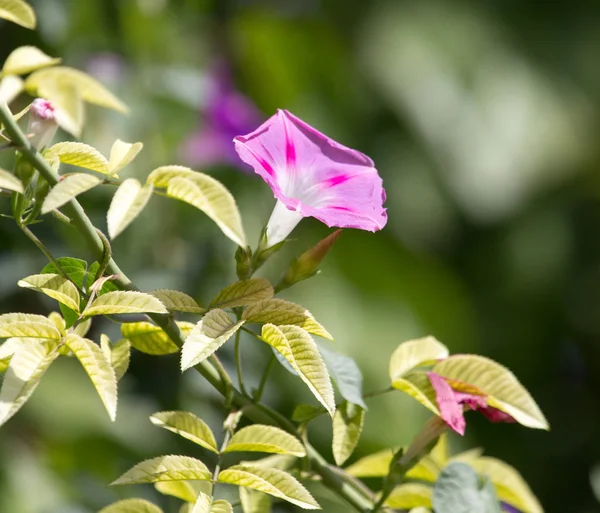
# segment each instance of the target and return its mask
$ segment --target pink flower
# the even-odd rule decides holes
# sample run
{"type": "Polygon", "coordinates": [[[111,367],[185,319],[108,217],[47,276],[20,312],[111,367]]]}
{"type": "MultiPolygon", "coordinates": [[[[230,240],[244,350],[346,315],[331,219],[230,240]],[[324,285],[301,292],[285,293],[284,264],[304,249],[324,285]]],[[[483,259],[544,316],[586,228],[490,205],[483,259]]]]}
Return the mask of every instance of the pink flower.
{"type": "MultiPolygon", "coordinates": [[[[446,423],[451,428],[459,434],[464,435],[466,425],[464,417],[464,411],[465,407],[474,410],[478,410],[492,422],[516,422],[511,416],[494,407],[488,406],[487,396],[483,392],[479,393],[468,393],[452,388],[452,383],[448,382],[445,378],[433,372],[428,372],[427,374],[435,392],[438,405],[441,417],[446,423]]],[[[472,385],[468,385],[467,389],[475,391],[478,390],[472,385]]]]}
{"type": "Polygon", "coordinates": [[[50,101],[40,98],[36,98],[30,106],[28,131],[30,142],[36,149],[41,150],[51,142],[55,135],[58,127],[55,114],[55,109],[53,105],[50,101]]]}
{"type": "Polygon", "coordinates": [[[279,111],[253,132],[245,136],[239,136],[234,139],[235,149],[242,160],[254,169],[272,189],[277,202],[266,231],[268,246],[272,246],[285,239],[303,217],[315,217],[330,227],[351,228],[373,231],[381,230],[387,222],[386,210],[383,206],[385,195],[381,180],[372,160],[365,155],[336,142],[285,110],[279,111]]]}

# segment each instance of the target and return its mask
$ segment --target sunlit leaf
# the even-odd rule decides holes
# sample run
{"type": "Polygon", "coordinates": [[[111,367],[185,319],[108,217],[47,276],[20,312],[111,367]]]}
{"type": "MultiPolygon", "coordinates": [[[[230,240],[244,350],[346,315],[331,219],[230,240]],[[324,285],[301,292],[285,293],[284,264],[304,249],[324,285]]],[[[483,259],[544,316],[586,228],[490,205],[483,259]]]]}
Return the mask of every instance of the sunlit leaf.
{"type": "Polygon", "coordinates": [[[211,508],[213,501],[212,494],[199,493],[196,501],[190,513],[211,513],[211,508]]]}
{"type": "Polygon", "coordinates": [[[321,508],[304,486],[288,473],[277,469],[246,465],[235,465],[220,472],[218,478],[218,482],[247,487],[283,499],[304,509],[319,509],[321,508]]]}
{"type": "Polygon", "coordinates": [[[114,368],[102,349],[92,341],[74,334],[69,334],[65,339],[65,343],[78,359],[84,368],[90,378],[112,421],[116,420],[117,400],[117,380],[114,368]]]}
{"type": "Polygon", "coordinates": [[[121,379],[128,369],[130,361],[131,345],[127,339],[122,339],[111,345],[109,338],[106,335],[102,334],[100,340],[100,346],[106,357],[113,367],[117,381],[121,379]]]}
{"type": "Polygon", "coordinates": [[[181,291],[162,289],[148,292],[159,299],[168,310],[175,311],[200,314],[206,311],[191,297],[181,291]]]}
{"type": "Polygon", "coordinates": [[[125,499],[114,503],[100,510],[99,513],[163,513],[162,509],[146,500],[142,499],[125,499]]]}
{"type": "Polygon", "coordinates": [[[24,190],[22,182],[16,177],[7,171],[0,169],[0,189],[8,190],[16,192],[23,194],[24,190]]]}
{"type": "Polygon", "coordinates": [[[153,189],[153,185],[147,185],[143,187],[136,179],[131,178],[122,182],[113,197],[107,215],[108,232],[110,237],[114,239],[132,223],[143,210],[152,196],[153,189]]]}
{"type": "Polygon", "coordinates": [[[187,456],[167,455],[143,461],[133,467],[119,478],[111,484],[118,485],[148,483],[153,483],[163,481],[209,480],[213,477],[205,464],[198,460],[187,456]]]}
{"type": "Polygon", "coordinates": [[[18,313],[0,314],[0,338],[20,337],[31,338],[39,338],[55,340],[60,340],[61,334],[52,321],[45,317],[40,315],[18,313]]]}
{"type": "Polygon", "coordinates": [[[184,371],[196,365],[206,359],[233,336],[236,332],[244,323],[244,321],[235,322],[224,310],[215,309],[208,312],[187,337],[183,346],[181,353],[181,369],[184,371]]]}
{"type": "Polygon", "coordinates": [[[76,287],[73,283],[62,276],[55,274],[46,273],[42,274],[32,275],[18,281],[18,286],[25,288],[29,288],[43,293],[75,311],[79,311],[79,304],[80,298],[79,293],[76,287]]]}
{"type": "Polygon", "coordinates": [[[306,456],[306,452],[301,442],[294,436],[277,427],[264,425],[254,424],[241,429],[234,434],[224,452],[241,452],[245,451],[254,452],[262,452],[278,454],[288,454],[300,457],[306,456]]]}
{"type": "Polygon", "coordinates": [[[59,160],[63,163],[91,170],[104,174],[108,174],[108,162],[104,156],[95,148],[86,144],[78,142],[60,142],[49,148],[49,151],[58,156],[59,160]]]}
{"type": "Polygon", "coordinates": [[[333,421],[333,437],[332,450],[336,464],[340,466],[351,456],[358,443],[363,427],[365,410],[359,406],[345,401],[336,410],[333,421]]]}
{"type": "MultiPolygon", "coordinates": [[[[416,507],[432,507],[432,488],[426,485],[417,483],[405,483],[396,487],[385,502],[386,506],[396,509],[410,509],[416,507]]],[[[468,513],[475,513],[476,509],[471,511],[468,513]]]]}
{"type": "MultiPolygon", "coordinates": [[[[133,323],[125,323],[121,325],[122,336],[129,340],[134,348],[144,353],[154,355],[162,355],[171,354],[179,351],[179,348],[159,326],[146,322],[137,322],[133,323]]],[[[177,324],[183,335],[186,336],[190,334],[195,325],[187,322],[178,322],[177,324]]]]}
{"type": "MultiPolygon", "coordinates": [[[[3,75],[21,75],[29,73],[38,69],[54,65],[59,63],[61,59],[57,58],[51,58],[39,49],[33,46],[22,46],[12,51],[12,52],[6,60],[1,71],[3,75]]],[[[0,4],[3,2],[0,0],[0,4]]]]}
{"type": "Polygon", "coordinates": [[[95,299],[89,307],[85,309],[84,314],[86,316],[137,313],[159,313],[166,314],[168,312],[162,303],[152,295],[140,292],[126,291],[115,291],[106,293],[95,299]]]}
{"type": "Polygon", "coordinates": [[[36,18],[35,13],[29,4],[22,0],[0,0],[0,18],[8,20],[29,29],[34,29],[36,25],[36,18]]]}
{"type": "Polygon", "coordinates": [[[233,513],[233,508],[231,504],[225,500],[220,499],[214,501],[211,506],[210,513],[233,513]]]}
{"type": "Polygon", "coordinates": [[[195,503],[198,496],[198,493],[195,487],[189,481],[164,481],[155,483],[155,487],[161,494],[172,496],[189,503],[195,503]]]}
{"type": "Polygon", "coordinates": [[[141,142],[133,143],[128,143],[117,139],[111,149],[108,167],[108,171],[109,175],[114,176],[122,169],[132,162],[138,154],[143,149],[143,145],[141,142]]]}
{"type": "MultiPolygon", "coordinates": [[[[19,76],[10,75],[0,79],[0,103],[10,104],[24,89],[24,82],[19,76]]],[[[0,129],[4,128],[0,122],[0,129]]]]}
{"type": "Polygon", "coordinates": [[[319,401],[333,418],[335,410],[334,392],[327,369],[314,341],[306,331],[296,326],[276,326],[272,324],[265,324],[262,329],[261,338],[275,349],[289,362],[319,401]]]}
{"type": "Polygon", "coordinates": [[[82,173],[74,173],[65,176],[61,181],[50,190],[43,203],[42,208],[42,213],[45,214],[51,211],[59,208],[80,194],[93,188],[101,183],[101,179],[93,175],[82,173]]]}
{"type": "Polygon", "coordinates": [[[362,394],[362,385],[363,377],[360,369],[353,358],[347,356],[320,345],[319,350],[330,374],[340,393],[345,400],[349,402],[360,406],[364,410],[368,409],[362,394]]]}
{"type": "Polygon", "coordinates": [[[165,411],[153,414],[150,419],[153,424],[169,430],[213,452],[218,453],[216,441],[211,429],[205,422],[192,413],[184,411],[165,411]]]}
{"type": "Polygon", "coordinates": [[[433,337],[429,336],[424,338],[407,341],[399,345],[390,358],[389,369],[389,373],[392,383],[396,380],[401,378],[415,368],[422,365],[433,364],[438,360],[446,358],[450,355],[447,348],[433,337]]]}
{"type": "Polygon", "coordinates": [[[436,399],[436,395],[428,377],[426,372],[418,371],[411,371],[402,378],[398,378],[393,381],[393,387],[410,395],[435,414],[439,416],[440,414],[436,399]]]}
{"type": "Polygon", "coordinates": [[[220,308],[231,308],[249,305],[272,297],[274,293],[272,285],[265,278],[253,278],[251,279],[239,281],[228,286],[219,292],[211,302],[209,306],[220,308]]]}
{"type": "MultiPolygon", "coordinates": [[[[83,289],[88,265],[84,260],[68,257],[58,257],[56,261],[65,274],[76,284],[79,289],[83,289]]],[[[60,274],[54,263],[48,263],[41,271],[42,274],[60,274]]]]}
{"type": "Polygon", "coordinates": [[[391,462],[396,451],[393,449],[386,449],[361,458],[344,470],[351,476],[364,478],[367,477],[384,477],[388,475],[391,462]]]}
{"type": "Polygon", "coordinates": [[[52,80],[48,80],[40,83],[36,93],[29,91],[32,95],[41,97],[51,101],[55,108],[55,117],[60,127],[76,137],[80,137],[82,132],[85,114],[84,101],[78,88],[65,75],[52,80]]]}
{"type": "Polygon", "coordinates": [[[5,372],[9,365],[11,359],[13,355],[22,344],[26,339],[13,337],[6,340],[0,345],[0,372],[5,372]]]}
{"type": "Polygon", "coordinates": [[[239,490],[240,499],[243,513],[271,513],[271,499],[267,494],[249,489],[244,487],[240,487],[239,490]]]}

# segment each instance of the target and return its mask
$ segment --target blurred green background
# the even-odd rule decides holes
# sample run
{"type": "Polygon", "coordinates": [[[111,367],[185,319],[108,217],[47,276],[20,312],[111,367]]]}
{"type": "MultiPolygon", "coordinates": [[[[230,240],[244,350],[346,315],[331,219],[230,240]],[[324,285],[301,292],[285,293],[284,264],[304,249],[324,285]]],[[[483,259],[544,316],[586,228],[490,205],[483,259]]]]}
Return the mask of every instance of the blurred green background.
{"type": "MultiPolygon", "coordinates": [[[[159,164],[186,163],[190,136],[207,128],[210,74],[216,62],[229,64],[236,86],[268,117],[279,107],[286,108],[343,143],[373,157],[386,185],[389,224],[378,234],[346,230],[327,261],[322,274],[286,292],[284,296],[309,308],[336,338],[336,348],[356,358],[365,375],[366,391],[387,387],[387,359],[399,342],[432,333],[454,352],[476,352],[493,358],[511,368],[540,404],[552,427],[551,433],[532,431],[516,425],[489,424],[482,416],[469,414],[466,438],[452,437],[454,449],[479,446],[520,469],[548,512],[600,512],[593,488],[600,488],[600,306],[600,147],[596,139],[600,113],[600,2],[557,0],[420,1],[386,0],[30,0],[39,15],[39,30],[34,33],[0,20],[0,62],[18,45],[33,44],[100,79],[133,109],[129,117],[89,107],[83,139],[107,153],[114,139],[145,142],[144,152],[122,175],[144,177],[159,164]]],[[[195,446],[149,424],[148,415],[162,409],[190,409],[218,426],[224,415],[218,398],[195,373],[179,374],[177,356],[157,358],[137,353],[121,385],[118,421],[112,425],[78,362],[62,359],[51,369],[26,407],[0,431],[0,511],[14,513],[90,513],[123,496],[144,496],[160,503],[168,513],[177,511],[177,501],[158,496],[150,485],[112,489],[106,485],[137,461],[170,452],[204,456],[195,446]]],[[[183,204],[156,197],[138,220],[113,245],[116,260],[140,288],[180,288],[204,302],[234,278],[233,246],[203,214],[183,204]]],[[[16,279],[38,272],[46,262],[9,219],[0,218],[0,311],[48,312],[52,306],[36,294],[16,287],[16,279]]],[[[408,443],[429,414],[418,403],[400,393],[372,399],[359,454],[408,443]]],[[[255,241],[274,203],[270,189],[259,179],[230,165],[210,166],[187,162],[227,183],[238,200],[250,238],[255,241]]],[[[77,233],[50,220],[33,228],[56,255],[91,259],[77,233]]],[[[305,220],[294,233],[295,239],[261,274],[277,279],[290,258],[329,232],[315,220],[305,220]]],[[[299,382],[278,368],[266,399],[286,413],[308,396],[299,382]]],[[[254,340],[244,340],[244,366],[252,384],[257,382],[268,353],[254,340]]],[[[103,228],[112,189],[83,195],[82,202],[97,225],[103,228]]],[[[331,424],[323,422],[311,429],[311,437],[330,459],[331,424]]],[[[104,332],[117,339],[117,324],[95,324],[93,338],[104,332]]],[[[326,512],[348,511],[324,500],[326,512]]],[[[222,357],[231,368],[230,345],[222,357]]]]}

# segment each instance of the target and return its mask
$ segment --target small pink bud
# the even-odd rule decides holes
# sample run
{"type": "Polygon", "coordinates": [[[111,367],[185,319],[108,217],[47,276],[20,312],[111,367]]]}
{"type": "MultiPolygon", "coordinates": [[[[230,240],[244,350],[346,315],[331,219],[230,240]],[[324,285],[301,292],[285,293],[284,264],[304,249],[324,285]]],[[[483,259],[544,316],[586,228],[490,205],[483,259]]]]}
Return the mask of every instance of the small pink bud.
{"type": "Polygon", "coordinates": [[[33,100],[30,109],[30,116],[29,120],[28,133],[31,144],[37,149],[41,150],[49,144],[55,136],[58,126],[56,119],[54,106],[50,101],[40,98],[33,100]]]}

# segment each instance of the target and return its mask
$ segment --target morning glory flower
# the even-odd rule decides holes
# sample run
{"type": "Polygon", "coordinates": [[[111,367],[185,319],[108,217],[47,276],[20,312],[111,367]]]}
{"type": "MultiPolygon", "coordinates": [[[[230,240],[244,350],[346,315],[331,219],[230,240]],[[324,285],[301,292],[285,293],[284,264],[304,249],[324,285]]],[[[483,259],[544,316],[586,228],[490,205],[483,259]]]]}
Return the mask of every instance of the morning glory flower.
{"type": "Polygon", "coordinates": [[[30,106],[29,115],[28,135],[32,146],[39,150],[43,149],[51,142],[55,135],[58,127],[54,105],[50,101],[40,98],[36,98],[30,106]]]}
{"type": "Polygon", "coordinates": [[[267,248],[284,240],[303,217],[315,217],[330,227],[355,228],[374,232],[383,228],[387,221],[386,209],[382,207],[386,197],[381,179],[371,159],[358,151],[345,147],[328,137],[287,111],[280,110],[249,135],[235,137],[234,142],[237,153],[271,187],[277,202],[266,229],[267,248]]]}
{"type": "MultiPolygon", "coordinates": [[[[435,393],[442,420],[451,428],[459,434],[464,435],[466,425],[464,417],[464,411],[465,407],[473,410],[478,410],[492,422],[516,422],[511,416],[494,407],[488,406],[487,396],[484,394],[467,393],[453,388],[451,384],[443,377],[433,372],[428,372],[427,374],[435,393]]],[[[469,389],[475,390],[475,386],[469,385],[469,389]]]]}

